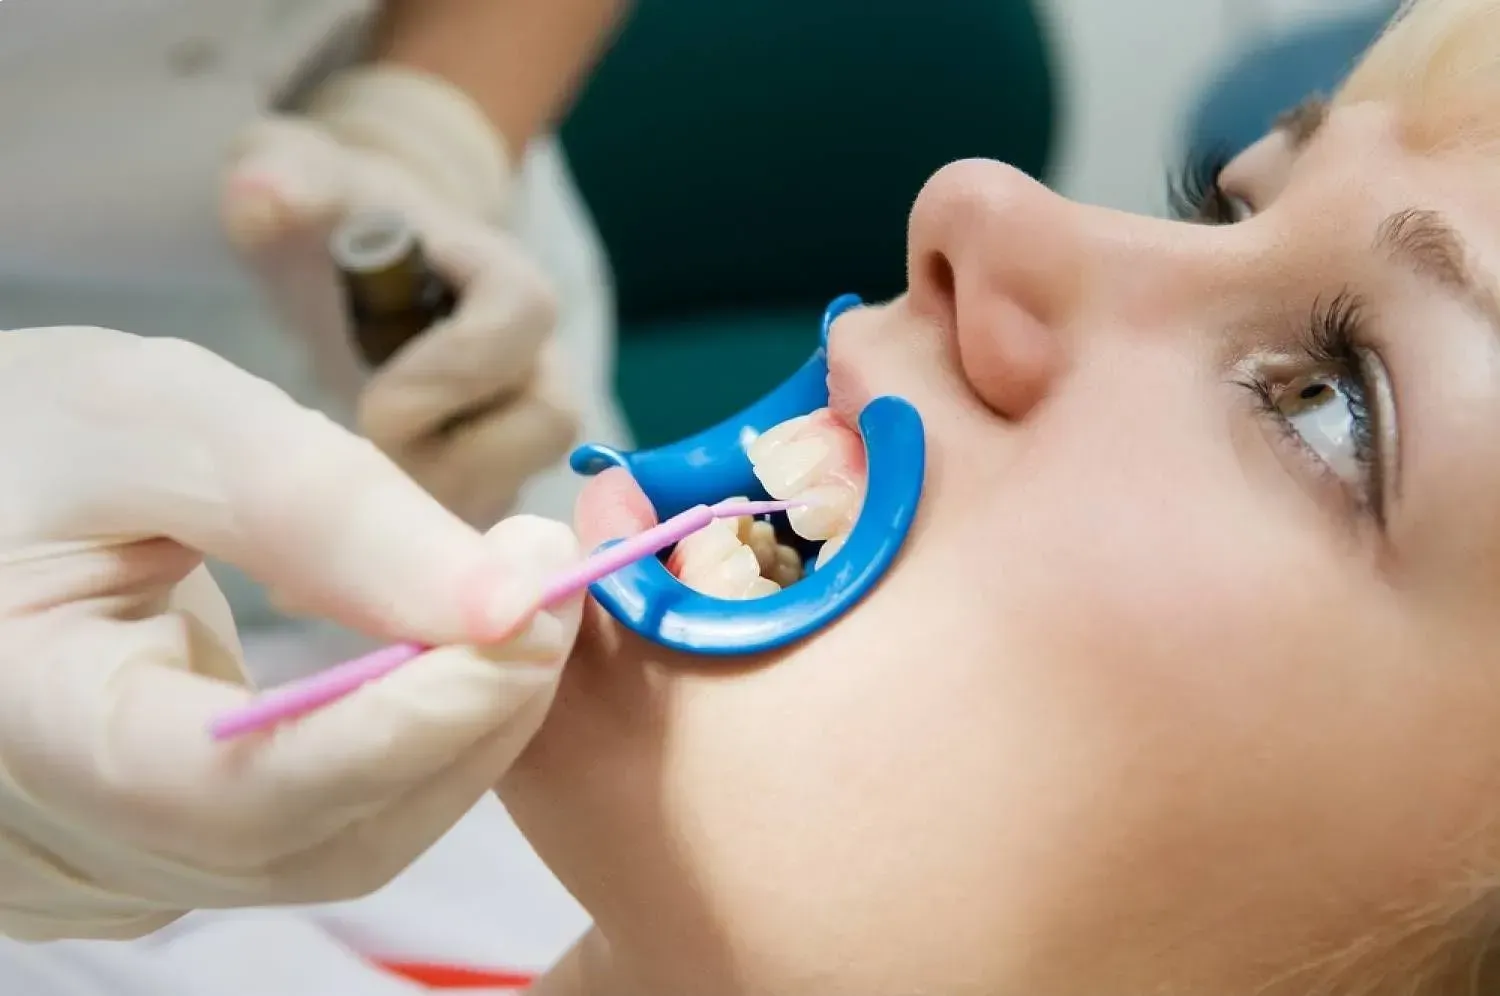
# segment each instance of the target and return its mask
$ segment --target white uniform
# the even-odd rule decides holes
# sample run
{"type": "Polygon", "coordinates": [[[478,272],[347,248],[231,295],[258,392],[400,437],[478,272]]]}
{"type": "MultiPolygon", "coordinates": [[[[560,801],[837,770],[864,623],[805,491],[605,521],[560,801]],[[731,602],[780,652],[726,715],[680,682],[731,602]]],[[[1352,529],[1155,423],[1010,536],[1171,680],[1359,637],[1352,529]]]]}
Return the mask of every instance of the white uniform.
{"type": "MultiPolygon", "coordinates": [[[[0,328],[93,324],[198,341],[316,407],[333,407],[315,384],[301,346],[275,329],[258,291],[243,273],[219,228],[217,203],[228,140],[308,74],[375,6],[360,0],[5,0],[0,3],[0,328]]],[[[422,991],[369,970],[356,952],[537,968],[554,958],[588,923],[583,913],[540,866],[496,803],[487,802],[391,887],[367,901],[312,911],[206,915],[190,919],[163,936],[128,945],[78,943],[28,948],[0,941],[0,992],[36,996],[102,994],[378,994],[422,991]]],[[[613,359],[612,295],[603,253],[554,139],[536,142],[520,164],[514,232],[556,284],[563,307],[559,332],[575,360],[587,438],[625,443],[625,432],[609,390],[613,359]]],[[[259,679],[278,679],[353,651],[359,643],[339,634],[281,629],[258,639],[253,629],[279,622],[254,587],[230,572],[221,572],[259,679]]],[[[521,509],[567,519],[578,484],[562,466],[526,488],[521,509]]]]}

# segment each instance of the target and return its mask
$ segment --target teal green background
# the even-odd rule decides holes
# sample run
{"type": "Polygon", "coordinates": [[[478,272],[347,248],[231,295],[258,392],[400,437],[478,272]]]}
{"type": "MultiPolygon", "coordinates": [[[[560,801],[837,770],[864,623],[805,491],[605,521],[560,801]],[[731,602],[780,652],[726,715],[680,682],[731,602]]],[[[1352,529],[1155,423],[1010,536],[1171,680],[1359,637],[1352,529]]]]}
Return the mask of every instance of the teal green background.
{"type": "Polygon", "coordinates": [[[1050,49],[1033,5],[1025,0],[760,0],[638,0],[631,18],[589,83],[561,133],[577,181],[601,231],[616,279],[621,324],[618,387],[639,445],[654,445],[688,434],[754,400],[803,361],[816,343],[820,313],[828,300],[847,291],[875,300],[897,295],[905,286],[905,227],[910,205],[926,178],[944,163],[974,155],[999,159],[1044,179],[1056,131],[1056,90],[1050,49]]]}

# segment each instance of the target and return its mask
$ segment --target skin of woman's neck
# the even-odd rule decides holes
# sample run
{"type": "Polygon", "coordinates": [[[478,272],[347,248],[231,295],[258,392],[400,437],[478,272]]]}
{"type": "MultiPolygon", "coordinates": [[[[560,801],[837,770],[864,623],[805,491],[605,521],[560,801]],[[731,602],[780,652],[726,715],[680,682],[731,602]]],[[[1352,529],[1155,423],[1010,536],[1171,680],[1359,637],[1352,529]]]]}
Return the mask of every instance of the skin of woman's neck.
{"type": "MultiPolygon", "coordinates": [[[[632,976],[617,964],[606,940],[595,930],[584,937],[545,977],[527,991],[527,996],[678,996],[632,976]]],[[[1362,985],[1345,980],[1353,986],[1346,991],[1372,996],[1398,992],[1405,996],[1470,996],[1497,991],[1494,986],[1500,983],[1500,956],[1493,956],[1478,967],[1466,959],[1455,959],[1451,971],[1429,981],[1429,985],[1414,990],[1411,970],[1394,971],[1384,980],[1372,979],[1362,985]]],[[[1322,983],[1293,983],[1299,996],[1307,992],[1323,992],[1322,983]]],[[[1254,996],[1273,996],[1273,992],[1259,985],[1252,987],[1254,996]]],[[[1228,996],[1222,991],[1211,996],[1228,996]]],[[[1129,996],[1122,992],[1108,996],[1129,996]]],[[[1373,975],[1386,974],[1376,969],[1373,975]]],[[[1279,988],[1274,996],[1282,996],[1279,988]]]]}
{"type": "Polygon", "coordinates": [[[635,990],[614,976],[608,945],[597,931],[591,931],[541,980],[528,991],[528,996],[633,996],[635,990]]]}

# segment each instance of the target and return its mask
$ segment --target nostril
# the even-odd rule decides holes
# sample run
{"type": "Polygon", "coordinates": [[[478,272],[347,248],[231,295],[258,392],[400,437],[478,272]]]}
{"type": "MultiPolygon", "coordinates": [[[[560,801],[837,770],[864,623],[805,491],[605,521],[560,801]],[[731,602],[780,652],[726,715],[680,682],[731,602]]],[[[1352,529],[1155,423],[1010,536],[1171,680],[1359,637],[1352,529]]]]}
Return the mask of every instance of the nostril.
{"type": "Polygon", "coordinates": [[[955,280],[953,265],[945,254],[938,252],[931,253],[928,260],[929,276],[936,292],[951,300],[954,294],[955,280]]]}
{"type": "Polygon", "coordinates": [[[927,254],[922,262],[921,282],[926,285],[928,299],[943,327],[952,329],[957,325],[956,279],[953,264],[946,254],[935,250],[927,254]]]}

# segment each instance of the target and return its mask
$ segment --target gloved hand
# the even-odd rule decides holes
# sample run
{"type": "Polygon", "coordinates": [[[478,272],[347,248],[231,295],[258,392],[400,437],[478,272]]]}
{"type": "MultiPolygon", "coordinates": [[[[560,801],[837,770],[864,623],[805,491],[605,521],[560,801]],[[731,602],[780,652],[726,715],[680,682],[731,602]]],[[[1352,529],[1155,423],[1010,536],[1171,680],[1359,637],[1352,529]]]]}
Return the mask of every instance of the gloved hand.
{"type": "Polygon", "coordinates": [[[371,892],[414,860],[489,790],[538,728],[580,624],[580,602],[524,619],[545,578],[578,555],[571,531],[548,520],[514,517],[482,537],[439,506],[374,447],[208,352],[178,341],[72,327],[0,333],[0,459],[7,472],[0,494],[0,932],[21,939],[140,936],[192,909],[335,900],[371,892]],[[443,646],[321,711],[262,735],[221,743],[207,736],[211,717],[246,700],[239,645],[227,604],[202,564],[200,552],[234,563],[268,584],[282,601],[380,636],[443,646]]]}
{"type": "Polygon", "coordinates": [[[269,117],[244,132],[234,151],[222,206],[226,228],[252,269],[259,274],[283,320],[306,338],[325,383],[347,400],[358,393],[357,426],[446,506],[474,525],[486,526],[508,511],[524,481],[562,460],[579,430],[579,415],[566,386],[566,358],[552,337],[558,311],[547,281],[503,228],[511,181],[507,151],[480,112],[459,91],[433,78],[393,68],[363,68],[346,73],[316,94],[303,117],[269,117]],[[349,212],[368,209],[397,209],[414,228],[432,265],[459,295],[455,313],[412,341],[368,377],[351,346],[348,322],[327,243],[332,228],[349,212]]]}

